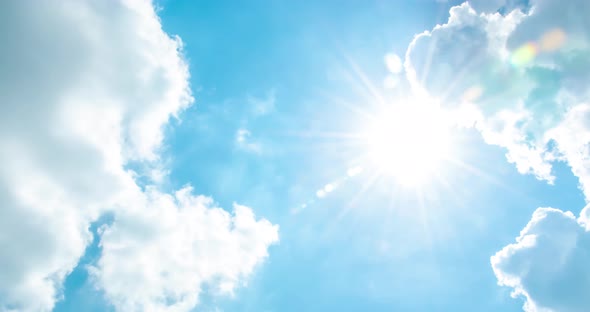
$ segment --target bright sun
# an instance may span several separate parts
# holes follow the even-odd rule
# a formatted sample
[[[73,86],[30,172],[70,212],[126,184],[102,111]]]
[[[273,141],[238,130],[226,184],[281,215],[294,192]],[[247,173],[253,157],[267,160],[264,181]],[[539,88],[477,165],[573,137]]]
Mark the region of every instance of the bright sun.
[[[363,135],[367,148],[367,160],[373,169],[380,175],[392,177],[401,185],[416,187],[420,186],[435,178],[442,166],[444,160],[448,158],[450,147],[448,126],[439,108],[429,104],[425,104],[419,101],[408,101],[407,103],[399,104],[380,112],[372,117]]]

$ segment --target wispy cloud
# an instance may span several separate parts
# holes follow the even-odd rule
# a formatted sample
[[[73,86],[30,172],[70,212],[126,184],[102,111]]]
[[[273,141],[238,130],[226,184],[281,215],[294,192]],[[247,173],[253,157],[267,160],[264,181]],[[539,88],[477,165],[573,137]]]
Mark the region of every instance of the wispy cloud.
[[[249,152],[258,153],[262,152],[262,147],[260,143],[253,141],[251,132],[249,130],[245,129],[238,129],[236,133],[235,139],[237,147],[241,149]]]
[[[274,111],[275,109],[276,93],[276,89],[272,89],[267,92],[265,96],[261,97],[251,96],[251,95],[247,97],[247,102],[254,116],[262,116],[270,113]]]

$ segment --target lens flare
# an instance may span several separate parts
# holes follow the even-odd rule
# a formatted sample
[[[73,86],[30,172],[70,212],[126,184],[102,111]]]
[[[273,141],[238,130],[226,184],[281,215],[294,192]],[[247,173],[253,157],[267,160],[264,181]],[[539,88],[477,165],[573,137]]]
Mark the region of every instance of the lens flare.
[[[546,32],[535,42],[529,42],[523,45],[514,51],[511,56],[510,59],[511,64],[517,67],[521,67],[530,64],[540,53],[550,53],[558,50],[563,47],[567,40],[567,34],[562,30],[558,28]]]
[[[484,91],[482,87],[478,86],[474,86],[469,88],[464,92],[462,96],[462,100],[465,102],[471,102],[475,101],[480,98]]]
[[[516,50],[513,54],[511,58],[511,63],[515,66],[520,67],[528,64],[535,58],[539,51],[537,44],[533,42],[529,42]]]
[[[397,54],[389,53],[385,55],[384,60],[387,68],[391,73],[395,74],[399,74],[403,69],[403,64],[401,59]]]
[[[564,31],[560,29],[555,29],[546,33],[541,37],[540,44],[541,50],[547,52],[552,52],[557,50],[565,44],[567,37]]]

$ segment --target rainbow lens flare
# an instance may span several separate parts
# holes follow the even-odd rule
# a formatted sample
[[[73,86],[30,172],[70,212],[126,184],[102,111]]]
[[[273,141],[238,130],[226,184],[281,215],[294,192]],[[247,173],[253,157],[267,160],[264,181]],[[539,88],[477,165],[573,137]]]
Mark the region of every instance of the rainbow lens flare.
[[[511,57],[511,63],[515,66],[520,67],[528,64],[535,58],[539,51],[537,44],[532,42],[529,42],[516,50]]]

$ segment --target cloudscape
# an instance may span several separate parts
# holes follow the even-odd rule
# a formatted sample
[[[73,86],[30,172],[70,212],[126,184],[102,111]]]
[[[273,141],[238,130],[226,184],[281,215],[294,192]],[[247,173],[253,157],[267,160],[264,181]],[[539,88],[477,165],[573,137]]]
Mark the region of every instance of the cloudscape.
[[[471,0],[327,1],[53,0],[8,0],[0,2],[0,279],[0,311],[446,311],[590,312],[590,31],[590,3],[586,0]]]

